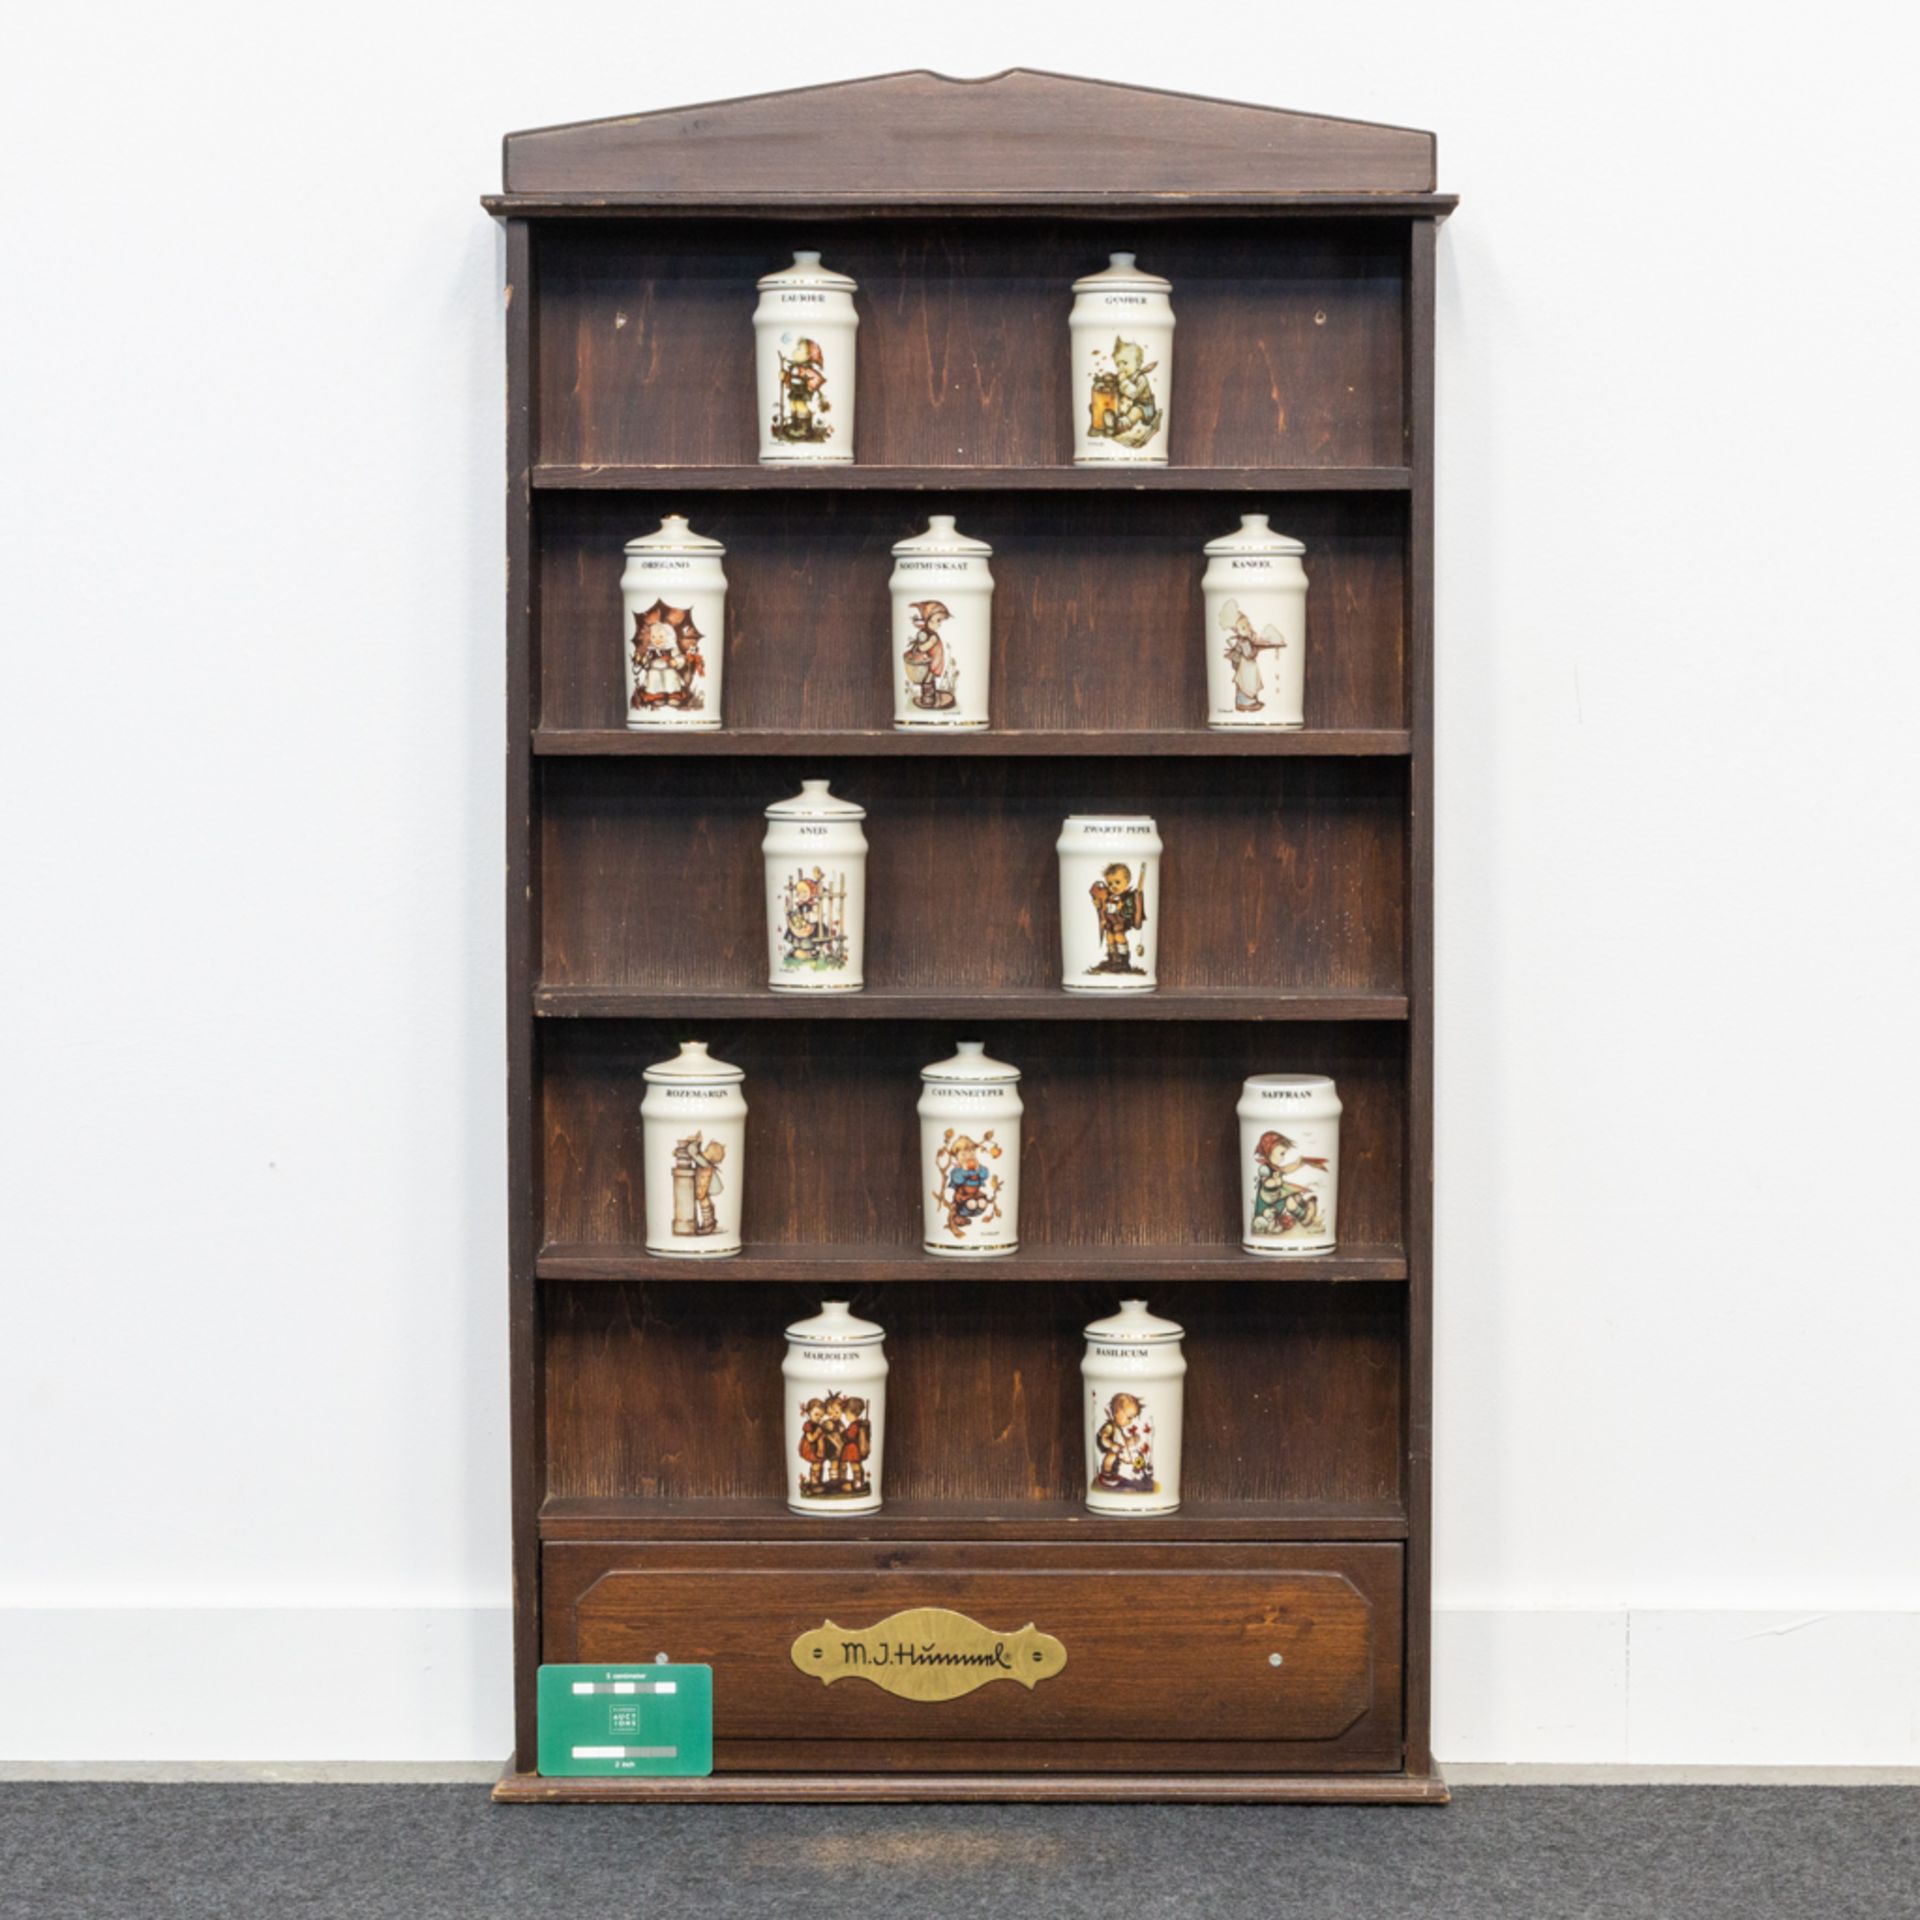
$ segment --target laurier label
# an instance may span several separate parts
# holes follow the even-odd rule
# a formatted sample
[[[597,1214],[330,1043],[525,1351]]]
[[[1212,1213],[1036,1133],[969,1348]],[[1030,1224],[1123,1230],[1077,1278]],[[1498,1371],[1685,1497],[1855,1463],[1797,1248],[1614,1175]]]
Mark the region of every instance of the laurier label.
[[[900,1698],[934,1702],[959,1698],[995,1680],[1015,1680],[1029,1689],[1062,1671],[1068,1657],[1063,1643],[1029,1623],[1013,1633],[992,1629],[949,1609],[926,1607],[900,1611],[867,1628],[845,1629],[830,1620],[792,1642],[791,1658],[800,1671],[815,1674],[827,1685],[847,1676],[865,1679]]]

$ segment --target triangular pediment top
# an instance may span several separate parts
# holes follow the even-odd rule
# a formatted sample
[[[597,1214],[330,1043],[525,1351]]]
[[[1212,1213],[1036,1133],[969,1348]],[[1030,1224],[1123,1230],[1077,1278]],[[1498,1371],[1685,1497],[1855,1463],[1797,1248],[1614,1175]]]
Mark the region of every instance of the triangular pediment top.
[[[1429,132],[1023,69],[975,80],[911,71],[512,134],[505,141],[505,187],[509,194],[628,195],[693,193],[750,200],[869,194],[875,203],[941,194],[1055,193],[1064,197],[1193,194],[1388,194],[1432,192],[1435,181],[1435,140]]]

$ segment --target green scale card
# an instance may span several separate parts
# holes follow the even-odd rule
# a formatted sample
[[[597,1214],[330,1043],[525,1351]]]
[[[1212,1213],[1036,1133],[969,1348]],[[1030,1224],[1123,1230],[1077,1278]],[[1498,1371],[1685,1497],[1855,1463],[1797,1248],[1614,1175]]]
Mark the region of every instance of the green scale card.
[[[712,1774],[712,1667],[665,1664],[640,1667],[544,1665],[538,1669],[538,1772],[544,1777],[635,1777],[702,1776]]]

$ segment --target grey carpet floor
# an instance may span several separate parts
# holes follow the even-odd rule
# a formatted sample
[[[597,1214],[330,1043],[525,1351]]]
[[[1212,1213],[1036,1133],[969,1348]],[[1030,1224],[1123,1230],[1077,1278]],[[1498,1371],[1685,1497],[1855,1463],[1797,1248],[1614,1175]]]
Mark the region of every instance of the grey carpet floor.
[[[1002,1915],[1034,1920],[1275,1920],[1276,1916],[1377,1920],[1589,1920],[1912,1920],[1920,1911],[1920,1788],[1506,1787],[1461,1790],[1450,1808],[1001,1807],[497,1808],[470,1786],[15,1784],[0,1787],[0,1913],[8,1920],[279,1920],[280,1916],[397,1920],[595,1920],[609,1915],[722,1920],[973,1920]]]

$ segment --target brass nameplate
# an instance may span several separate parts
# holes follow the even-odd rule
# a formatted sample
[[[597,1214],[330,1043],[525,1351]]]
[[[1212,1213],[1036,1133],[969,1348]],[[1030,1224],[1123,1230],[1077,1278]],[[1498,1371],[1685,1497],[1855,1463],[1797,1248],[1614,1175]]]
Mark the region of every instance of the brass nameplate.
[[[900,1611],[865,1629],[844,1629],[830,1620],[797,1638],[790,1651],[795,1666],[828,1684],[845,1677],[862,1678],[901,1698],[933,1702],[959,1698],[995,1680],[1015,1680],[1029,1689],[1063,1670],[1067,1656],[1064,1644],[1030,1624],[1010,1633],[988,1628],[962,1614],[944,1608],[924,1607]]]

